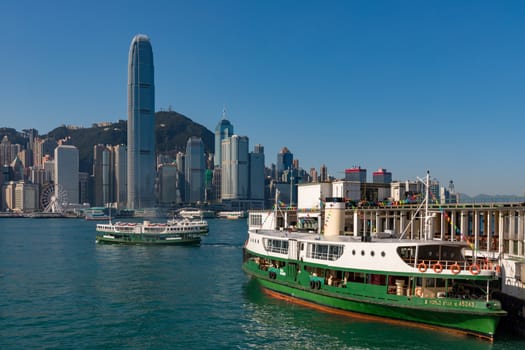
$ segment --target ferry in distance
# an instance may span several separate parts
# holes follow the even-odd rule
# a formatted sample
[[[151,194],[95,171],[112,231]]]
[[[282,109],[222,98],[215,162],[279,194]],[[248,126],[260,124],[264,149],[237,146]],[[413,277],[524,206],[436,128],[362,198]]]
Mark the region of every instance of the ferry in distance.
[[[195,245],[200,243],[202,236],[207,235],[209,230],[207,221],[203,220],[172,219],[164,223],[154,223],[146,220],[141,223],[127,222],[121,222],[102,224],[97,224],[96,229],[98,233],[96,237],[96,243],[102,243],[131,244],[156,245]]]

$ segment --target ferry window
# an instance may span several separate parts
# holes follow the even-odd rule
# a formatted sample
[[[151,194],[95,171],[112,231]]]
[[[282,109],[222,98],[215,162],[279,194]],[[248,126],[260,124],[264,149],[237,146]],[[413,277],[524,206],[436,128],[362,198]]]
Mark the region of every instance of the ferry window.
[[[382,258],[383,256],[384,258],[386,254],[383,250],[381,253]]]
[[[415,257],[415,247],[399,247],[397,250],[400,257],[404,259],[410,259]]]
[[[374,251],[371,251],[370,254],[372,257],[375,255]]]
[[[336,260],[343,254],[344,246],[338,245],[331,245],[329,248],[329,260]]]
[[[254,214],[250,215],[250,225],[255,226],[262,226],[262,215],[261,215]]]
[[[352,255],[355,255],[356,253],[356,251],[354,250],[352,250]]]
[[[363,256],[365,255],[365,251],[363,249],[361,252],[362,257]]]
[[[266,239],[264,243],[265,243],[265,247],[267,251],[283,254],[287,254],[288,252],[288,241],[283,240],[271,239]]]
[[[326,260],[335,260],[339,258],[343,253],[344,247],[341,245],[314,244],[313,244],[309,245],[309,251],[307,252],[307,256],[312,258]]]
[[[328,260],[328,247],[327,245],[315,244],[313,245],[312,246],[312,258],[327,260]]]

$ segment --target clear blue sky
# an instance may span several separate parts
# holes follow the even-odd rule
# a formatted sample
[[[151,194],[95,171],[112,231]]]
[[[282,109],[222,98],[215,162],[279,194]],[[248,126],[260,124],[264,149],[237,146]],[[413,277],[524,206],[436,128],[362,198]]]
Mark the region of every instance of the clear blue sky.
[[[276,155],[283,146],[288,147],[304,169],[326,165],[331,175],[342,178],[344,169],[356,164],[367,169],[369,178],[379,166],[391,171],[394,179],[405,180],[424,176],[427,170],[444,185],[454,179],[457,191],[473,195],[480,193],[522,195],[525,188],[525,35],[525,1],[308,1],[265,0],[257,1],[29,1],[21,0],[0,2],[0,125],[20,129],[34,127],[44,134],[62,124],[84,125],[127,118],[126,96],[128,50],[133,36],[142,33],[150,36],[154,53],[157,110],[172,108],[213,131],[220,119],[224,105],[237,134],[250,137],[250,150],[256,143],[265,146],[266,164],[276,163]]]

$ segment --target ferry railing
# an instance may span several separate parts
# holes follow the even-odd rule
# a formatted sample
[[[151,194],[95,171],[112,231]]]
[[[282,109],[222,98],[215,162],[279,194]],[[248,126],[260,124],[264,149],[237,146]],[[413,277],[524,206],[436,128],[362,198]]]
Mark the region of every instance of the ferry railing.
[[[472,275],[477,275],[483,271],[494,271],[499,274],[499,265],[489,259],[477,259],[476,261],[472,259],[459,260],[448,260],[426,259],[418,259],[414,266],[422,273],[429,272],[440,273],[444,271],[449,271],[454,274],[458,274],[462,271],[469,271]]]

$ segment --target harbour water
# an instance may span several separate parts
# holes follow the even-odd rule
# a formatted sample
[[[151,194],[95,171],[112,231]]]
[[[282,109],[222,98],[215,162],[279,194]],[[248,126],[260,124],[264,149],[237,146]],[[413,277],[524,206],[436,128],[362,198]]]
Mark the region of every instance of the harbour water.
[[[381,322],[345,317],[310,309],[268,296],[262,292],[256,282],[248,278],[241,269],[242,248],[246,235],[246,220],[209,220],[210,232],[199,247],[161,247],[102,245],[95,243],[95,223],[78,219],[24,219],[0,218],[0,349],[9,349],[253,349],[523,349],[525,341],[502,330],[493,344],[474,338]]]

